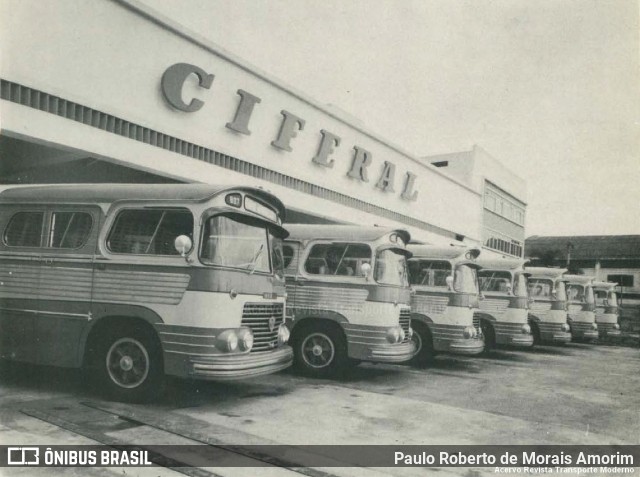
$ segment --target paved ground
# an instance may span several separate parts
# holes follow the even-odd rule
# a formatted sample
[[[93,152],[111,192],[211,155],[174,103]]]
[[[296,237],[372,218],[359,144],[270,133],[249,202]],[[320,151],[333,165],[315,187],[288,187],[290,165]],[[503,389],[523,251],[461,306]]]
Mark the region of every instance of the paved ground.
[[[98,394],[85,387],[81,372],[25,366],[4,366],[0,380],[0,443],[30,445],[112,443],[149,444],[223,443],[242,444],[582,444],[640,444],[640,352],[639,348],[571,344],[561,347],[539,347],[529,351],[501,350],[482,358],[439,356],[429,368],[364,364],[336,381],[307,379],[287,372],[250,381],[225,384],[172,380],[164,397],[154,404],[134,406],[103,402]],[[174,471],[159,469],[60,469],[60,475],[174,475]],[[425,469],[355,469],[333,468],[324,470],[336,476],[383,475],[425,475]],[[260,475],[295,475],[295,471],[274,467],[257,469],[226,468],[206,469],[216,475],[231,476]],[[439,475],[482,475],[493,470],[447,469]],[[33,469],[10,475],[46,475]]]

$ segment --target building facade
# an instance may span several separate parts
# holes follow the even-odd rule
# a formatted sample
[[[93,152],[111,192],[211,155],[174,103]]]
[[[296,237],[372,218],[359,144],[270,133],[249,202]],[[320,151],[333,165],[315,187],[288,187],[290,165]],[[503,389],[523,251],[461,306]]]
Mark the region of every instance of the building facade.
[[[483,206],[487,192],[510,199],[504,203],[525,205],[501,177],[510,174],[493,159],[469,164],[472,178],[478,175],[484,161],[490,166],[482,175],[487,180],[479,183],[452,175],[363,127],[360,122],[325,105],[261,71],[136,0],[42,2],[29,0],[11,3],[6,9],[12,20],[0,33],[3,49],[0,89],[2,128],[0,136],[0,180],[5,184],[52,182],[181,182],[238,183],[266,188],[286,203],[290,222],[318,222],[375,224],[408,228],[416,239],[438,243],[459,242],[470,244],[488,243],[487,248],[510,254],[518,254],[519,224],[505,218],[505,208],[498,213]],[[491,229],[495,240],[486,237]]]
[[[526,195],[525,181],[504,167],[505,166],[479,146],[475,146],[469,151],[424,157],[425,160],[482,193],[481,206],[481,245],[488,251],[515,257],[523,257],[525,233]]]

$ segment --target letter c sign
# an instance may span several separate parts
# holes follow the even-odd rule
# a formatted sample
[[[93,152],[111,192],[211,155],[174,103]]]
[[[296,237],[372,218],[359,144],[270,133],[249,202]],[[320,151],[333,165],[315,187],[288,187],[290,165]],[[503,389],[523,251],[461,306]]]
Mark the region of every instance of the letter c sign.
[[[161,89],[166,100],[175,108],[185,112],[194,112],[200,109],[204,104],[204,102],[194,97],[187,105],[182,98],[182,92],[183,86],[186,80],[191,74],[195,74],[198,78],[198,83],[201,88],[209,89],[214,79],[214,75],[206,73],[204,70],[194,65],[183,63],[178,63],[169,67],[164,73],[161,80]]]

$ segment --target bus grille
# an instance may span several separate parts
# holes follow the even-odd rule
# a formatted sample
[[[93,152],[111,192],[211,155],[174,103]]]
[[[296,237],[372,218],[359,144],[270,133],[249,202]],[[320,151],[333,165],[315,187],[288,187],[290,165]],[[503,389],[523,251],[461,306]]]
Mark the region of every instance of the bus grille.
[[[411,319],[411,313],[410,309],[406,308],[402,308],[400,311],[399,323],[405,333],[405,338],[403,342],[409,341],[409,331]]]
[[[270,303],[266,304],[246,303],[243,308],[242,321],[242,326],[250,328],[254,336],[254,344],[250,352],[258,352],[269,351],[276,348],[278,344],[278,331],[279,327],[284,321],[284,308],[282,303]]]
[[[479,315],[478,315],[474,313],[472,321],[474,327],[479,336],[483,333],[481,333],[481,328],[480,319]]]

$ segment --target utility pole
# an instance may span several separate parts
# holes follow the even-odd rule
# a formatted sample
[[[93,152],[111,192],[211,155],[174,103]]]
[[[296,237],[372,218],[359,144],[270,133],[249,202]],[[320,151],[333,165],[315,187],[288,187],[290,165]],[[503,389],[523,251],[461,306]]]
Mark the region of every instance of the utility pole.
[[[574,246],[571,242],[567,242],[567,261],[566,268],[569,269],[570,265],[571,255],[571,251],[574,247]]]

